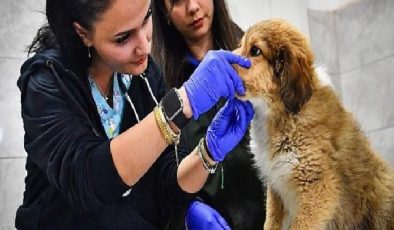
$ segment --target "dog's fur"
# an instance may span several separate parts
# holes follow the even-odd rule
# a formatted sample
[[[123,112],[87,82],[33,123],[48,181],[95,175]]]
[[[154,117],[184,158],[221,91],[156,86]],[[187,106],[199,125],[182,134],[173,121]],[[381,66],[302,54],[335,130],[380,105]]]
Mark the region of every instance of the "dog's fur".
[[[256,164],[267,187],[267,212],[265,226],[266,230],[287,229],[299,230],[338,229],[372,229],[377,230],[394,229],[394,174],[392,168],[375,153],[352,115],[345,110],[328,79],[315,68],[312,51],[305,37],[293,26],[281,19],[272,19],[254,25],[245,34],[238,49],[233,52],[247,57],[253,62],[250,69],[236,68],[245,84],[246,95],[240,98],[251,100],[255,110],[251,131],[251,150],[255,156]]]

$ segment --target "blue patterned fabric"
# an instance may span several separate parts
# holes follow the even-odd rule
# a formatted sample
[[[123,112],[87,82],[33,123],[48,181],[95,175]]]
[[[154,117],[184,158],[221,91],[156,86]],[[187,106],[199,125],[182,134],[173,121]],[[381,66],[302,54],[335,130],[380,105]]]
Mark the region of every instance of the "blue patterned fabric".
[[[94,80],[89,75],[89,80],[91,88],[92,95],[96,104],[98,112],[100,116],[102,124],[104,128],[108,138],[111,139],[119,135],[119,129],[122,118],[122,114],[124,106],[124,97],[120,89],[119,82],[118,83],[117,73],[114,73],[113,76],[113,107],[111,108],[102,94]],[[121,78],[123,82],[127,89],[131,86],[131,76],[126,74],[121,74]]]

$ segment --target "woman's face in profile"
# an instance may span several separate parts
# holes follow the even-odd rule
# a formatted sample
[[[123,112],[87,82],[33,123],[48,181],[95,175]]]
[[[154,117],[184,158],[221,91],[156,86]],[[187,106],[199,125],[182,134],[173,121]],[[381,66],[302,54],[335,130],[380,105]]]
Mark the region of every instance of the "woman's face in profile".
[[[164,0],[165,5],[167,13],[171,22],[182,35],[186,40],[190,40],[195,41],[203,38],[211,33],[211,27],[213,18],[214,10],[214,5],[213,0]]]

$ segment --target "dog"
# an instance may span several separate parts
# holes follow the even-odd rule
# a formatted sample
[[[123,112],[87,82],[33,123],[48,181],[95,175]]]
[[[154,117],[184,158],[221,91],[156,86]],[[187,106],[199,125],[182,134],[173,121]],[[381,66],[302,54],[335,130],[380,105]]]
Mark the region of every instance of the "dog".
[[[327,75],[314,66],[314,56],[306,37],[292,25],[283,19],[272,19],[257,23],[248,29],[234,53],[245,56],[251,60],[252,66],[248,69],[235,67],[245,86],[246,92],[244,96],[237,96],[242,100],[251,100],[255,113],[251,126],[251,150],[254,155],[255,164],[267,188],[266,217],[264,228],[268,230],[285,229],[299,230],[368,229],[381,230],[394,229],[394,173],[392,168],[373,151],[370,144],[353,115],[344,108]]]

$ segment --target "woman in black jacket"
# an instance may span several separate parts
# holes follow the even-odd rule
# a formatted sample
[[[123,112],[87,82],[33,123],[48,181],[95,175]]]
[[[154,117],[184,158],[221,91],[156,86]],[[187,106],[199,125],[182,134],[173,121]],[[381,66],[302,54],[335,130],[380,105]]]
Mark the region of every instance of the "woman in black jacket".
[[[230,64],[238,64],[245,67],[250,66],[250,61],[227,52],[212,52],[182,87],[165,92],[164,79],[159,69],[149,56],[152,27],[150,2],[137,0],[46,0],[46,12],[48,23],[39,30],[28,51],[36,54],[23,64],[18,84],[21,91],[22,116],[25,130],[25,147],[27,154],[25,188],[23,204],[18,208],[15,223],[17,229],[164,229],[170,214],[178,207],[184,206],[204,184],[209,174],[225,156],[242,138],[253,115],[250,103],[237,101],[234,97],[235,93],[244,93],[243,85]],[[230,99],[226,107],[221,110],[204,137],[190,155],[179,140],[179,131],[190,118],[196,119],[212,107],[222,97]],[[218,90],[213,91],[205,90],[213,87]]]
[[[228,50],[234,50],[243,34],[243,32],[231,19],[224,0],[185,0],[179,1],[159,0],[153,2],[153,21],[155,29],[153,33],[152,52],[154,58],[164,70],[165,76],[169,87],[180,87],[189,77],[193,73],[209,50],[223,49]],[[247,135],[236,148],[229,154],[219,167],[218,172],[210,177],[198,195],[204,202],[217,210],[225,219],[232,228],[237,230],[262,229],[265,219],[265,196],[262,184],[253,165],[253,157],[248,148],[249,141]],[[185,144],[192,149],[204,135],[208,127],[218,110],[224,105],[223,100],[197,120],[189,122],[182,130],[182,134],[185,138]]]

